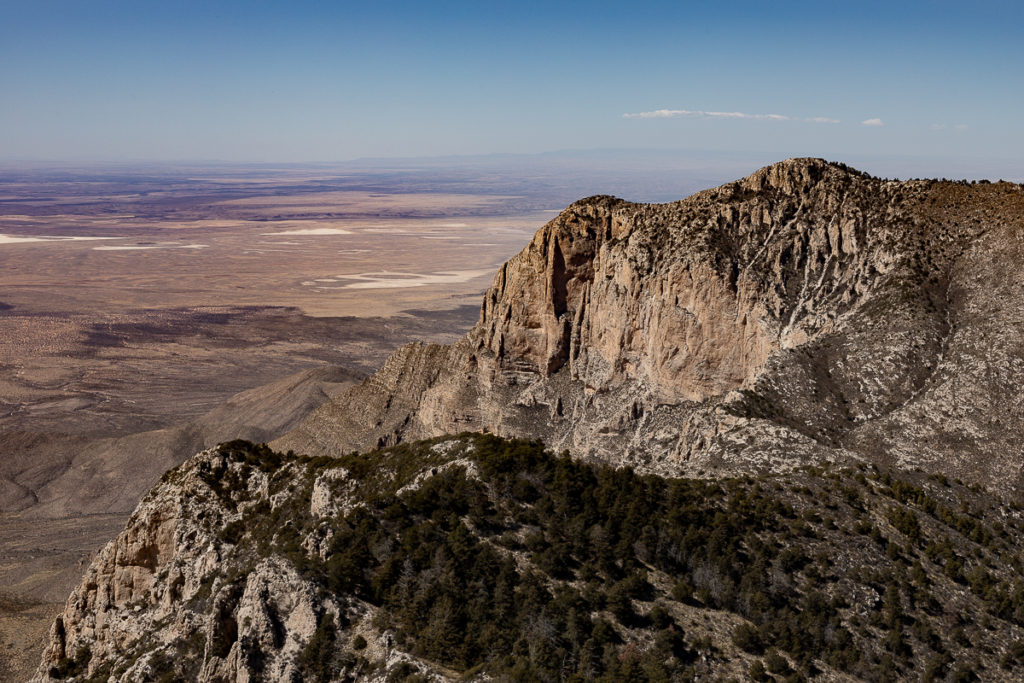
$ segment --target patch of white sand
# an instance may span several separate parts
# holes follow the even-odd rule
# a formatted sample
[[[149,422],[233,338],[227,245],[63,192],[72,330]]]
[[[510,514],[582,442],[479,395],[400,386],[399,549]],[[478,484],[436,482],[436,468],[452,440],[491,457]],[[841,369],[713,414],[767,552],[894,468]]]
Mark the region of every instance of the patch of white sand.
[[[418,287],[441,284],[456,284],[463,283],[478,277],[491,274],[493,270],[489,268],[480,270],[445,271],[427,274],[391,272],[387,271],[362,273],[354,275],[339,275],[338,278],[358,281],[339,287],[320,287],[324,289],[385,289]]]
[[[351,231],[339,228],[303,228],[305,229],[290,230],[266,233],[260,233],[264,236],[313,236],[336,235],[348,235],[353,233]]]
[[[28,243],[51,242],[89,241],[96,240],[123,239],[119,237],[70,236],[31,236],[0,234],[0,244],[11,244]]]
[[[113,246],[104,246],[94,247],[93,250],[108,251],[124,251],[147,250],[172,249],[200,249],[209,247],[209,245],[203,244],[188,244],[184,245],[176,244],[155,244],[153,245],[135,245]]]

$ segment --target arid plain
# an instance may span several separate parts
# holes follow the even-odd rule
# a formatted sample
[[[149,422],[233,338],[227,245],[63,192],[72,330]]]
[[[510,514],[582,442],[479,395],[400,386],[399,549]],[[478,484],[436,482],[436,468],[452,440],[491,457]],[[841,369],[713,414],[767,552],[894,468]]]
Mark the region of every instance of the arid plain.
[[[232,437],[271,439],[328,396],[372,371],[395,346],[411,340],[452,341],[477,319],[480,296],[500,263],[523,247],[537,227],[551,217],[561,201],[540,183],[517,195],[501,194],[438,174],[396,171],[338,174],[317,168],[180,168],[36,169],[0,175],[0,649],[1,675],[17,677],[36,665],[44,632],[90,556],[120,529],[136,501],[161,473],[198,449]]]
[[[520,248],[549,213],[516,210],[513,197],[322,189],[324,182],[303,177],[280,180],[219,178],[183,181],[180,189],[110,193],[68,197],[55,182],[52,196],[23,199],[31,190],[9,186],[0,204],[0,289],[5,331],[2,342],[4,425],[37,425],[51,413],[66,431],[68,413],[118,415],[108,427],[136,427],[150,415],[159,420],[169,411],[180,416],[200,414],[227,395],[319,360],[368,370],[410,328],[416,338],[461,331],[479,304],[477,299],[499,263]]]

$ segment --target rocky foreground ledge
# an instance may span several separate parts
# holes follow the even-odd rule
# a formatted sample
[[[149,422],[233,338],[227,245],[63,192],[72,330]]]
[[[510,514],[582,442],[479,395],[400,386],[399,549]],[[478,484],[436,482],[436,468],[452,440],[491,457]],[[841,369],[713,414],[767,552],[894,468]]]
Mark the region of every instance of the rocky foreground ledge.
[[[35,680],[170,681],[490,680],[687,680],[710,675],[740,678],[767,670],[786,680],[940,680],[944,674],[1015,681],[1024,675],[1024,586],[1021,582],[1024,514],[980,489],[922,474],[894,475],[866,465],[709,482],[648,477],[550,454],[539,443],[465,434],[334,459],[298,457],[239,441],[199,454],[167,475],[137,508],[124,532],[100,553],[56,622]]]

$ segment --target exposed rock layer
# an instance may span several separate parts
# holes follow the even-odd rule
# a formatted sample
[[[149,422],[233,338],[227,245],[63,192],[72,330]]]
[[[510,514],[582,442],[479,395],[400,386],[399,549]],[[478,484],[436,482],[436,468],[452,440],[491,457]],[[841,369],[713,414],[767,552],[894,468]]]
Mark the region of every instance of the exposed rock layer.
[[[387,681],[417,672],[434,677],[440,669],[392,646],[391,636],[372,625],[375,608],[352,595],[328,591],[322,581],[295,566],[296,555],[325,559],[337,525],[347,512],[364,505],[368,480],[357,480],[344,469],[292,458],[285,461],[265,448],[238,441],[199,453],[164,476],[135,509],[124,530],[99,553],[51,627],[49,641],[34,680],[154,680],[176,669],[173,680],[220,681],[307,681],[310,643],[331,623],[330,648],[342,647],[352,654],[349,675],[364,672],[360,680]],[[286,520],[261,538],[252,538],[252,530],[277,518]],[[299,526],[305,530],[293,551],[282,550]],[[433,474],[425,463],[426,472],[407,484],[413,489]],[[379,473],[384,480],[398,479],[398,471]]]
[[[792,159],[760,170],[746,178],[668,205],[640,205],[598,196],[573,204],[538,232],[526,249],[502,267],[485,296],[478,325],[454,346],[409,345],[396,352],[376,375],[326,404],[274,446],[308,453],[335,454],[468,429],[542,439],[557,448],[662,473],[690,474],[783,469],[809,461],[857,458],[914,466],[1002,486],[1021,486],[1018,437],[1024,424],[1024,407],[1015,388],[1024,383],[1022,320],[1024,277],[1019,268],[1024,232],[1024,189],[1011,183],[887,182],[820,159]]]

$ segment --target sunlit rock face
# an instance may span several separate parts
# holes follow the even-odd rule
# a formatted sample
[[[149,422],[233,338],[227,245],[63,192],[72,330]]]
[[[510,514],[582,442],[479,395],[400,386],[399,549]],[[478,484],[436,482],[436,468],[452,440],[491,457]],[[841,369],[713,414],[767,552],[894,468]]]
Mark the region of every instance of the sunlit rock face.
[[[1024,380],[1021,251],[1024,234],[1024,190],[1018,185],[882,180],[820,159],[792,159],[760,170],[746,178],[669,204],[643,205],[597,196],[573,204],[540,230],[525,249],[501,268],[483,299],[480,321],[464,339],[452,346],[410,345],[396,352],[377,375],[328,403],[275,446],[328,455],[468,429],[544,439],[555,448],[669,474],[781,470],[809,462],[853,458],[924,468],[1010,488],[1021,485],[1019,450],[1014,444],[1024,425],[1024,407],[1015,388]]]
[[[50,638],[33,681],[96,680],[133,681],[154,680],[176,669],[175,680],[217,681],[304,680],[312,665],[307,652],[311,641],[342,630],[347,641],[363,636],[359,653],[376,660],[376,676],[362,676],[364,680],[387,680],[395,666],[423,666],[406,653],[390,649],[388,636],[372,628],[373,608],[351,595],[331,593],[277,551],[279,528],[254,542],[238,543],[240,537],[273,514],[287,520],[286,528],[308,513],[316,522],[314,532],[300,541],[301,552],[326,555],[335,517],[352,509],[347,471],[339,467],[319,473],[294,460],[281,466],[252,467],[245,459],[214,449],[197,454],[162,479],[139,504],[122,532],[97,555],[51,628]]]

